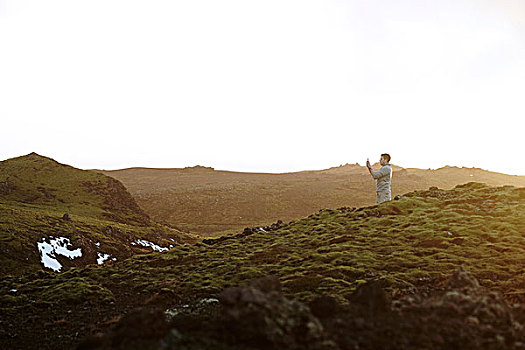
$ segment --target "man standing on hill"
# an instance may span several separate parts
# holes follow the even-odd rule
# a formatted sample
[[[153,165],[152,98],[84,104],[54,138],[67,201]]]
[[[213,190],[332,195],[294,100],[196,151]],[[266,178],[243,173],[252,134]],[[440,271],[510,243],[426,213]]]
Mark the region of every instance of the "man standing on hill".
[[[377,181],[376,190],[377,199],[377,203],[381,203],[386,201],[391,200],[391,181],[392,171],[391,167],[389,163],[391,158],[390,155],[385,153],[381,155],[380,162],[381,166],[382,166],[378,172],[373,172],[372,167],[368,159],[366,165],[369,171],[373,178]]]

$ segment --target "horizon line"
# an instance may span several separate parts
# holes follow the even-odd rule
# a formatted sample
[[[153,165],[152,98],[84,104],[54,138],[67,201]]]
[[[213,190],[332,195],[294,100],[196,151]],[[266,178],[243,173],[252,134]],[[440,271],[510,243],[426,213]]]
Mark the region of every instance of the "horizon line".
[[[198,168],[207,169],[214,171],[242,173],[257,174],[287,174],[305,172],[316,172],[325,171],[333,169],[351,166],[365,168],[366,166],[362,165],[358,162],[352,163],[347,163],[320,169],[306,169],[287,171],[276,172],[268,171],[247,171],[243,170],[221,169],[210,166],[206,166],[198,164],[194,165],[190,165],[183,167],[159,167],[137,166],[110,169],[86,167],[78,167],[68,163],[64,163],[58,162],[61,164],[72,166],[82,170],[97,171],[107,172],[133,170],[159,170],[159,171],[192,169]],[[407,170],[413,169],[427,171],[435,171],[447,168],[468,169],[478,170],[510,176],[525,176],[525,174],[512,174],[499,171],[495,171],[478,167],[473,167],[453,165],[448,164],[440,167],[434,168],[405,167],[392,163],[391,166]],[[36,155],[42,157],[50,159],[57,162],[54,158],[48,157],[35,152],[31,152],[24,155],[7,158],[0,161],[3,162],[11,159],[20,158],[32,155]],[[379,165],[379,161],[372,164],[375,168]]]

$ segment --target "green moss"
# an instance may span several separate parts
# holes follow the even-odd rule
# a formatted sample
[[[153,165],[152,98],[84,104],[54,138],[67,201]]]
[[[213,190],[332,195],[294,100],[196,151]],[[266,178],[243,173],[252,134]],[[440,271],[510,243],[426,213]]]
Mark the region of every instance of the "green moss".
[[[410,288],[421,285],[455,271],[458,265],[465,265],[483,284],[507,293],[517,293],[523,287],[522,268],[525,255],[525,200],[521,190],[513,188],[491,188],[484,186],[470,185],[447,191],[424,191],[408,194],[404,198],[351,212],[336,210],[326,210],[302,220],[297,220],[285,228],[269,232],[260,232],[238,239],[226,240],[216,245],[190,245],[180,246],[167,253],[137,256],[112,266],[76,270],[65,276],[72,280],[79,277],[78,283],[83,295],[105,293],[104,289],[111,290],[117,300],[122,290],[149,293],[165,290],[184,295],[215,296],[225,286],[245,284],[251,279],[270,274],[278,276],[283,283],[285,294],[304,300],[310,300],[321,294],[331,295],[342,300],[359,285],[373,279],[379,280],[388,290]],[[60,275],[50,286],[71,286]],[[69,299],[78,300],[70,287],[64,287],[59,294],[70,295]],[[493,216],[502,211],[509,211],[513,215]],[[34,293],[42,293],[44,286],[38,286]],[[42,279],[48,281],[52,278],[48,276]]]
[[[315,292],[320,285],[323,281],[323,277],[313,275],[311,276],[300,276],[296,277],[291,280],[284,282],[284,286],[289,292],[294,293],[302,292],[304,291]]]
[[[95,301],[105,303],[114,301],[114,297],[111,291],[101,286],[94,281],[79,277],[75,277],[54,285],[44,287],[40,295],[43,301],[52,302],[79,303],[83,303],[87,301]]]
[[[0,298],[0,305],[8,305],[17,303],[17,301],[18,301],[16,297],[12,295],[1,295]]]

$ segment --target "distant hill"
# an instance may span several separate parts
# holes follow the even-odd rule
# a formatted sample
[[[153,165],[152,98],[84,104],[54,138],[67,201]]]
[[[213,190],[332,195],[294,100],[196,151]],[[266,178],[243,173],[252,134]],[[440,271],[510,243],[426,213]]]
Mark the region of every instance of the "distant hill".
[[[137,168],[102,172],[117,179],[123,183],[148,215],[156,220],[165,222],[190,231],[210,236],[236,232],[245,227],[265,225],[280,219],[284,222],[306,216],[323,208],[336,208],[344,206],[356,207],[375,204],[375,183],[364,166],[349,164],[324,170],[277,174],[219,171],[212,168],[198,167],[179,169],[159,169]],[[472,168],[445,167],[435,170],[407,169],[393,165],[392,186],[393,196],[416,190],[426,189],[433,186],[445,189],[450,189],[457,185],[473,181],[484,183],[492,186],[511,185],[520,187],[525,186],[525,176],[513,176]],[[380,168],[376,163],[374,170]]]
[[[140,208],[121,182],[105,175],[90,171],[81,170],[57,162],[49,158],[33,153],[26,156],[19,157],[0,162],[0,272],[16,274],[39,270],[43,266],[60,272],[72,266],[83,266],[90,263],[100,263],[128,257],[135,253],[151,251],[151,244],[155,244],[156,249],[165,248],[178,243],[189,236],[177,230],[156,224]]]

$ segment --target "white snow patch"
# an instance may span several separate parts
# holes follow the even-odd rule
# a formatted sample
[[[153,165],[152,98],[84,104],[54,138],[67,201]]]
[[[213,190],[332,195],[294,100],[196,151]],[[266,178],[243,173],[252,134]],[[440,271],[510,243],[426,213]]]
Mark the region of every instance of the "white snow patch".
[[[107,260],[110,258],[110,254],[108,254],[97,252],[97,262],[100,266],[101,265]]]
[[[146,240],[145,240],[140,239],[135,242],[130,243],[133,245],[134,245],[138,244],[145,247],[150,247],[155,251],[161,252],[166,251],[169,249],[166,247],[161,247],[153,243]]]
[[[100,242],[96,242],[95,245],[98,247],[100,247]]]
[[[219,303],[219,300],[215,298],[205,298],[203,299],[202,299],[197,303],[201,305],[205,304],[208,304]]]
[[[42,238],[42,242],[37,242],[37,247],[40,253],[41,257],[41,261],[44,265],[46,267],[58,272],[61,270],[62,266],[56,258],[58,254],[72,259],[82,256],[81,247],[74,250],[69,250],[71,243],[69,239],[64,237],[53,238],[53,236],[49,236],[49,243],[47,242],[45,237]]]
[[[117,261],[117,259],[118,258],[114,257],[113,256],[112,261]]]

